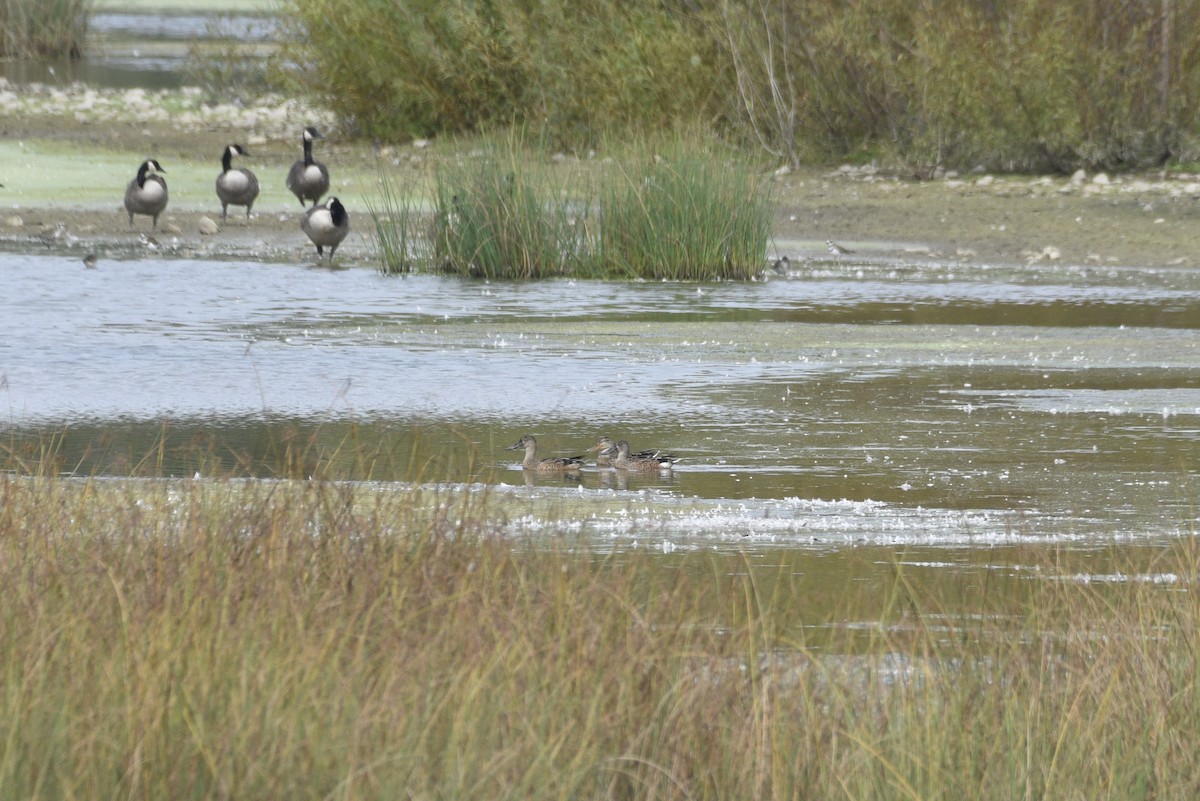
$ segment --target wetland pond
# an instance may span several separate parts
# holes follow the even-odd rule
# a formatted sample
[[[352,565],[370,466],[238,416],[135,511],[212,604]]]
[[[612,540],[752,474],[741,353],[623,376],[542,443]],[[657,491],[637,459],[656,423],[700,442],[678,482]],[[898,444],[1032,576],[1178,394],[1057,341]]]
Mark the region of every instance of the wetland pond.
[[[365,267],[331,270],[283,263],[108,258],[89,271],[75,255],[0,252],[0,436],[13,452],[52,451],[70,473],[83,476],[137,474],[149,460],[157,473],[176,477],[270,463],[287,442],[315,442],[325,455],[370,450],[371,460],[347,458],[345,479],[374,482],[425,480],[488,488],[514,536],[574,536],[597,548],[726,549],[772,559],[771,553],[898,554],[925,569],[992,561],[1016,570],[1017,549],[1031,545],[1098,554],[1088,576],[1112,578],[1104,555],[1114,544],[1151,553],[1196,532],[1200,409],[1200,276],[1194,270],[1072,265],[1000,266],[905,260],[794,261],[789,276],[751,283],[485,282],[426,275],[387,277]],[[526,432],[538,436],[541,455],[581,454],[602,435],[675,452],[684,458],[672,475],[629,475],[588,465],[578,480],[525,476],[508,446]],[[1172,581],[1154,573],[1149,555],[1144,580]]]

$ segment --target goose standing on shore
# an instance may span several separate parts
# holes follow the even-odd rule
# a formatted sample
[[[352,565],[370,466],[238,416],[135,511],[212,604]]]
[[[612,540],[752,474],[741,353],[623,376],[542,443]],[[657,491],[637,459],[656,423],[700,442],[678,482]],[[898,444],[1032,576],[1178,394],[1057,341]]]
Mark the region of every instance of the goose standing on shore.
[[[166,180],[161,176],[166,172],[156,160],[148,159],[142,163],[135,178],[129,182],[125,195],[124,206],[129,216],[130,227],[135,214],[151,216],[153,221],[152,227],[156,228],[158,218],[167,205],[168,195]]]
[[[323,247],[330,247],[329,260],[331,264],[335,252],[350,230],[349,215],[337,197],[332,197],[326,204],[316,205],[308,209],[301,219],[301,228],[316,247],[319,259],[323,253]]]
[[[249,156],[248,152],[238,144],[230,144],[225,147],[222,158],[222,171],[215,181],[216,193],[222,204],[222,221],[226,222],[228,205],[245,206],[247,219],[249,219],[252,207],[259,193],[259,183],[254,173],[246,168],[233,168],[231,162],[234,155]]]
[[[303,159],[295,161],[287,176],[286,185],[289,190],[298,197],[303,208],[306,199],[312,199],[314,207],[329,189],[330,183],[329,172],[324,164],[313,159],[312,154],[312,144],[315,139],[324,138],[315,128],[310,126],[304,129],[302,136],[303,146]]]

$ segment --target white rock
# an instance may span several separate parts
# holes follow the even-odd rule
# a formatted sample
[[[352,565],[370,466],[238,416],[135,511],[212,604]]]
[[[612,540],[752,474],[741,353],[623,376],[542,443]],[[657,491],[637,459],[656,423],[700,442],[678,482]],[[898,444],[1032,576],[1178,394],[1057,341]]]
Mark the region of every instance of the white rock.
[[[1098,185],[1105,186],[1110,184],[1110,180],[1106,173],[1101,172],[1096,174],[1092,179],[1092,183]]]
[[[213,235],[219,232],[219,226],[212,219],[207,216],[204,216],[199,219],[198,226],[199,232],[203,235]]]
[[[994,177],[991,175],[985,175],[976,180],[976,185],[983,187],[991,185],[994,181]]]
[[[1082,169],[1077,169],[1070,179],[1072,183],[1079,184],[1083,183],[1087,178],[1086,172]]]
[[[4,222],[6,226],[16,228],[24,226],[24,219],[17,215],[12,215],[5,218]]]

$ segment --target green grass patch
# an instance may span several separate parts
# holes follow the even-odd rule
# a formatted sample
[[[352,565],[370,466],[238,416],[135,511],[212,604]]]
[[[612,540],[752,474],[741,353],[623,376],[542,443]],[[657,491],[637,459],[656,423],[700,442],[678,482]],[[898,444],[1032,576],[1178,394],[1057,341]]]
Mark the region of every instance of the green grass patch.
[[[557,182],[555,173],[528,156],[518,141],[486,145],[479,154],[439,165],[434,176],[435,208],[430,234],[435,268],[462,275],[492,279],[532,279],[576,273],[581,247],[583,220],[573,212],[568,189]]]
[[[0,782],[6,797],[317,799],[438,798],[977,798],[1191,799],[1200,776],[1200,684],[1194,636],[1200,617],[1194,586],[1200,554],[1190,540],[1162,553],[1155,569],[1179,578],[1170,590],[1145,581],[1081,582],[1070,555],[1028,549],[1019,575],[950,573],[938,588],[915,585],[898,561],[888,583],[845,588],[841,597],[816,598],[804,574],[743,557],[710,553],[598,555],[564,533],[560,547],[520,548],[496,534],[487,493],[429,485],[377,485],[320,481],[86,481],[4,473],[0,480],[0,665],[8,691],[0,695]]]
[[[761,272],[774,209],[768,182],[745,160],[729,152],[715,152],[673,145],[639,158],[622,160],[615,172],[602,182],[597,203],[599,222],[589,257],[591,274],[651,279],[694,280],[748,280]]]
[[[434,213],[422,232],[412,199],[397,192],[395,179],[382,175],[380,197],[369,206],[383,272],[407,271],[424,260],[426,268],[491,279],[526,279],[556,276],[668,280],[748,280],[761,271],[774,208],[769,182],[745,159],[724,148],[674,142],[662,147],[628,148],[629,155],[598,165],[548,166],[544,157],[526,150],[516,138],[488,145],[470,155],[439,165],[434,175]]]
[[[363,200],[372,222],[371,236],[380,264],[380,272],[391,275],[407,273],[423,265],[428,265],[432,259],[432,246],[427,215],[422,214],[417,201],[412,194],[404,192],[395,176],[380,167],[378,180],[379,194],[373,198],[369,196]]]

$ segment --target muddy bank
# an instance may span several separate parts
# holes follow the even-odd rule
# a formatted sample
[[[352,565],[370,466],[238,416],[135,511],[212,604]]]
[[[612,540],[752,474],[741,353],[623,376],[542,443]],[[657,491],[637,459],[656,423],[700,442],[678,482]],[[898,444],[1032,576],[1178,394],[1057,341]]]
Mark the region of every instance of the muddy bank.
[[[354,231],[339,255],[348,263],[372,264],[367,204],[372,198],[382,164],[413,194],[424,197],[430,171],[440,160],[462,158],[471,147],[458,141],[382,147],[343,136],[327,115],[289,100],[269,99],[255,109],[206,104],[196,92],[105,92],[79,87],[0,87],[0,150],[4,153],[0,210],[0,245],[7,249],[48,248],[68,253],[97,250],[121,257],[136,256],[152,232],[154,249],[183,255],[288,260],[315,256],[297,226],[301,207],[283,186],[283,174],[298,154],[298,129],[315,121],[329,133],[317,152],[334,170],[334,191],[352,211]],[[950,175],[930,181],[905,180],[868,169],[814,167],[773,175],[778,201],[773,248],[798,260],[829,258],[823,244],[827,237],[856,250],[858,258],[940,258],[963,262],[1026,263],[1047,260],[1078,264],[1193,267],[1200,257],[1200,176],[1188,174],[1037,176]],[[220,223],[220,208],[212,192],[220,149],[233,140],[247,145],[254,157],[245,164],[259,173],[264,189],[252,219],[233,215],[216,233],[204,234],[205,218]],[[142,158],[151,154],[164,161],[172,187],[172,201],[156,233],[142,217],[131,228],[120,204],[125,184]],[[590,169],[589,163],[559,158],[553,169]]]

